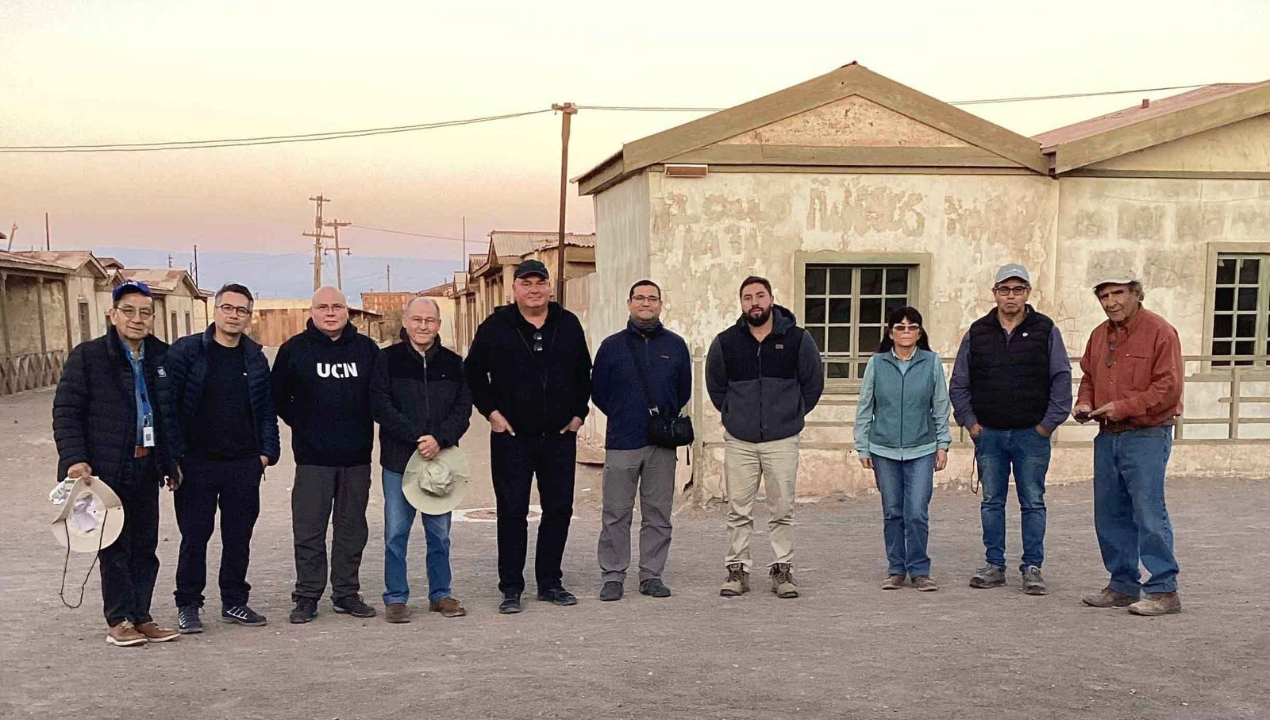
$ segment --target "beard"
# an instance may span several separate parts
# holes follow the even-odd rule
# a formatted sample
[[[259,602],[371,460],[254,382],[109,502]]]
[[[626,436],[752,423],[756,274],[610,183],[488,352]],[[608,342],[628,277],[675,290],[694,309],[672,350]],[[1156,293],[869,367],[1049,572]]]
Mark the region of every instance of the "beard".
[[[749,312],[745,312],[744,317],[745,321],[751,326],[757,327],[765,324],[770,319],[772,312],[771,307],[764,309],[760,315],[756,316]]]

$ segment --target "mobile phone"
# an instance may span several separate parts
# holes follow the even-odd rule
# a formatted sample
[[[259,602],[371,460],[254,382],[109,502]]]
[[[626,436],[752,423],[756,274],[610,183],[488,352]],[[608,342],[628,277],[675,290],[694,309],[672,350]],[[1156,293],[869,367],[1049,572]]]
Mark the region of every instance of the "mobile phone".
[[[1074,414],[1074,419],[1080,422],[1084,422],[1090,420],[1091,416],[1089,412],[1082,411]]]

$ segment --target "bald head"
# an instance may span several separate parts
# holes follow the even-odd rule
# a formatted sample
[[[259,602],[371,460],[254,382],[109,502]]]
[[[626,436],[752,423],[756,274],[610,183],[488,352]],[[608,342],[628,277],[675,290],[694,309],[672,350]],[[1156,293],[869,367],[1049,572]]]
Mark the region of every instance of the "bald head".
[[[432,298],[424,296],[418,296],[411,299],[407,304],[404,310],[404,315],[409,315],[415,310],[418,303],[424,306],[417,309],[421,312],[425,312],[429,309],[436,318],[440,319],[440,308],[438,303]]]
[[[432,298],[420,296],[414,298],[407,304],[402,317],[402,326],[412,346],[420,352],[425,352],[434,344],[441,326],[441,314],[439,304]]]
[[[349,321],[349,315],[345,293],[335,288],[327,286],[320,288],[314,293],[311,304],[311,318],[316,328],[332,339],[338,338],[343,332]]]

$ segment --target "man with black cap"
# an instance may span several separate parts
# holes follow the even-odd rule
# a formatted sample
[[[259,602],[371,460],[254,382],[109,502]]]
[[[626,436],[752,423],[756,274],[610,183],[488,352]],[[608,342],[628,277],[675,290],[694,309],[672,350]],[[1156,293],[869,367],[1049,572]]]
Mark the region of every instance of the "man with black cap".
[[[982,481],[981,522],[987,563],[971,577],[969,586],[982,589],[1005,586],[1006,501],[1012,469],[1021,512],[1022,558],[1020,568],[1022,589],[1031,596],[1048,594],[1041,572],[1047,515],[1044,502],[1045,480],[1051,456],[1050,435],[1066,420],[1072,405],[1072,383],[1070,363],[1059,328],[1051,319],[1028,304],[1031,292],[1030,274],[1022,264],[1012,263],[998,269],[992,289],[997,307],[972,324],[962,340],[952,374],[949,392],[957,423],[968,431],[974,442],[979,475]]]
[[[536,549],[535,568],[539,599],[563,606],[576,604],[576,597],[562,586],[561,563],[573,508],[577,432],[587,414],[591,388],[591,359],[582,327],[577,317],[556,302],[550,302],[551,288],[547,268],[537,260],[526,260],[515,269],[513,287],[514,303],[496,309],[478,328],[464,364],[475,406],[491,423],[491,467],[497,504],[500,590],[504,596],[499,611],[505,614],[520,613],[527,542],[527,520],[532,479],[537,476],[542,512]]]
[[[101,478],[119,495],[126,519],[119,539],[99,551],[100,571],[108,644],[124,647],[178,639],[176,631],[158,626],[149,613],[158,570],[159,487],[166,481],[171,490],[180,484],[173,444],[177,431],[168,391],[168,373],[165,367],[168,345],[151,335],[154,318],[152,292],[143,282],[127,281],[113,290],[106,335],[77,345],[66,360],[53,403],[53,430],[59,457],[58,478]]]

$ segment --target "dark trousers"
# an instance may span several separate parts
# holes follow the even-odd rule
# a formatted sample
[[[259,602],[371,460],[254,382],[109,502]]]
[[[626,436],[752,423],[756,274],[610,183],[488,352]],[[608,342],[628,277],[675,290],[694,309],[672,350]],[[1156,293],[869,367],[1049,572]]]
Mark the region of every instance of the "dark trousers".
[[[360,588],[359,571],[363,551],[368,539],[367,509],[372,469],[368,465],[337,467],[309,465],[298,465],[291,495],[294,547],[297,580],[292,597],[293,601],[303,598],[320,599],[326,587],[328,569],[326,540],[328,524],[334,525],[330,564],[330,579],[333,600],[357,596]]]
[[[532,480],[536,474],[542,510],[536,548],[535,573],[539,591],[561,586],[561,565],[573,508],[576,449],[576,432],[535,437],[513,436],[508,433],[491,433],[491,468],[497,507],[497,521],[499,588],[503,593],[522,593],[525,587],[523,572],[527,549],[527,520]]]
[[[160,564],[156,553],[159,521],[159,480],[150,457],[136,459],[125,464],[124,477],[109,484],[121,500],[125,520],[120,536],[110,545],[101,550],[98,557],[105,619],[110,627],[128,619],[135,625],[152,621],[150,611],[152,596]]]
[[[259,488],[263,472],[259,456],[227,462],[190,458],[182,461],[183,481],[174,498],[177,523],[182,534],[176,578],[175,600],[178,607],[203,605],[207,571],[207,545],[215,528],[215,518],[218,506],[221,514],[220,524],[222,548],[219,581],[222,602],[226,607],[248,603],[250,586],[245,580],[250,558],[250,542],[260,508]]]

